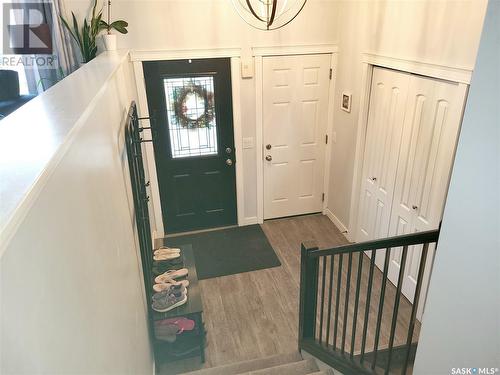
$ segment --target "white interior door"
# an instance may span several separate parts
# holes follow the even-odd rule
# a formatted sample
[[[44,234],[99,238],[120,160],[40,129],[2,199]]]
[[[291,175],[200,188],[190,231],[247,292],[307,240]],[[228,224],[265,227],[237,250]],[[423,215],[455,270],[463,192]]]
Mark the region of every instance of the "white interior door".
[[[329,74],[331,55],[308,55],[263,57],[263,107],[264,219],[310,213],[322,211],[322,199],[324,182],[325,140],[327,126],[329,87],[330,83]]]
[[[395,187],[389,235],[395,235],[437,229],[443,213],[459,130],[466,92],[466,86],[439,80],[417,76],[412,76],[410,80],[407,109]],[[402,288],[403,294],[412,302],[415,291],[422,246],[409,250]],[[430,250],[425,269],[418,315],[422,315],[427,287],[432,266],[434,246]],[[392,252],[389,270],[389,277],[395,284],[400,269],[401,249]]]
[[[371,87],[367,130],[358,217],[358,227],[356,237],[357,242],[367,241],[373,239],[387,237],[389,229],[389,224],[398,159],[401,140],[410,74],[403,73],[381,68],[374,68]],[[383,261],[384,254],[381,253],[377,260],[377,264]]]

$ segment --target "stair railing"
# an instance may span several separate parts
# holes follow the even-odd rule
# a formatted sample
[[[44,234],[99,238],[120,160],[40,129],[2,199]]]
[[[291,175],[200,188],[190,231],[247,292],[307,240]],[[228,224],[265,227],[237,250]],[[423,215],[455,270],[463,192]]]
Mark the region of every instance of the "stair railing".
[[[345,374],[410,374],[416,349],[414,337],[417,324],[417,312],[420,301],[425,268],[432,244],[438,244],[439,230],[428,231],[336,247],[328,250],[321,250],[312,242],[303,243],[301,249],[299,332],[299,348],[306,351]],[[413,303],[407,300],[402,291],[406,265],[409,254],[414,255],[414,251],[420,252],[420,257],[413,299]],[[398,280],[395,286],[388,278],[389,266],[395,259],[399,260]],[[403,304],[406,315],[399,313]],[[395,342],[397,329],[400,343]]]

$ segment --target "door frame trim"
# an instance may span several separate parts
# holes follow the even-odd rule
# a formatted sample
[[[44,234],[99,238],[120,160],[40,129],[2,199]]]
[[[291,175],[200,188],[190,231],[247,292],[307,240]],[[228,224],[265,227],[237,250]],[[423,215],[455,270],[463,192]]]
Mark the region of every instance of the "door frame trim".
[[[325,153],[324,172],[324,185],[323,189],[325,196],[322,208],[322,213],[326,215],[328,197],[331,157],[334,106],[335,92],[336,71],[338,56],[338,46],[333,44],[320,44],[316,45],[286,46],[253,47],[252,51],[255,61],[255,84],[256,116],[256,140],[255,144],[256,148],[257,212],[257,219],[258,223],[263,223],[264,219],[264,183],[263,168],[264,164],[263,153],[264,149],[263,140],[263,58],[275,56],[304,55],[327,54],[331,55],[330,67],[333,71],[329,86],[328,109],[327,123],[326,132],[330,141],[326,145]]]
[[[130,60],[133,65],[137,95],[137,102],[140,116],[149,117],[145,80],[142,62],[147,61],[176,60],[210,58],[230,58],[230,66],[232,87],[233,127],[236,162],[235,167],[237,216],[238,226],[255,224],[254,218],[245,218],[244,197],[243,155],[242,151],[243,145],[242,135],[241,112],[240,69],[241,48],[225,48],[223,49],[206,49],[172,50],[131,51]],[[152,143],[145,143],[146,161],[150,181],[157,181],[150,184],[150,192],[153,214],[155,219],[153,232],[156,237],[165,237],[164,229],[156,167],[153,147]],[[144,137],[150,139],[151,133],[149,129],[144,129]],[[150,127],[149,120],[144,120],[144,126]]]
[[[351,186],[351,193],[348,228],[345,234],[346,238],[352,242],[356,241],[357,224],[358,220],[359,197],[362,181],[362,171],[365,147],[366,135],[368,120],[369,105],[371,90],[371,85],[374,67],[381,67],[424,76],[453,82],[457,83],[461,86],[469,86],[471,79],[473,70],[418,61],[366,52],[361,54],[362,70],[359,111],[356,134],[356,143],[353,176]]]

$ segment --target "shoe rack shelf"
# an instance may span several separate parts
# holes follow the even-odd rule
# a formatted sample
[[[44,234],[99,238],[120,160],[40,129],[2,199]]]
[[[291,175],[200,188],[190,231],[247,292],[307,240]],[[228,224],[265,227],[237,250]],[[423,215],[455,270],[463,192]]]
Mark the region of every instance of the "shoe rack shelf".
[[[157,357],[166,360],[177,359],[195,355],[199,355],[203,363],[205,360],[204,352],[205,340],[205,330],[202,317],[203,309],[201,293],[197,276],[192,245],[188,244],[180,247],[184,263],[177,268],[188,268],[188,273],[187,280],[189,281],[188,294],[188,300],[185,304],[165,313],[161,313],[153,311],[153,321],[182,317],[194,320],[196,328],[192,331],[186,331],[179,335],[174,343],[169,343],[156,338],[155,345],[155,353]]]
[[[187,277],[189,281],[188,294],[188,300],[185,304],[165,313],[154,312],[149,302],[148,307],[150,337],[154,344],[155,358],[156,362],[165,362],[199,355],[203,363],[205,359],[204,349],[206,335],[202,316],[203,308],[193,252],[191,245],[181,246],[182,263],[172,268],[187,268],[189,273]],[[135,216],[139,241],[144,280],[146,298],[151,303],[153,291],[154,279],[158,274],[154,273],[153,248],[148,206],[149,198],[147,191],[149,184],[145,179],[145,174],[142,153],[142,143],[152,141],[141,139],[141,133],[144,128],[140,128],[139,121],[144,118],[138,118],[136,104],[132,102],[129,111],[125,129],[125,139],[134,204]],[[194,320],[195,326],[192,331],[186,331],[176,336],[175,342],[171,343],[157,337],[155,330],[155,322],[176,317],[184,317]]]

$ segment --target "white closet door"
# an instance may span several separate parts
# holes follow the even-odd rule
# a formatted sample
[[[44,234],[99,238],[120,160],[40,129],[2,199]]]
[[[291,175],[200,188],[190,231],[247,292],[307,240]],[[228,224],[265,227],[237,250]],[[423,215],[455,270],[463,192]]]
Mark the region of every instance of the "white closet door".
[[[263,100],[264,182],[264,219],[317,212],[322,211],[322,198],[324,182],[325,142],[327,123],[329,89],[330,83],[329,74],[331,55],[312,55],[269,57],[263,58]]]
[[[358,219],[358,228],[356,238],[357,242],[367,241],[377,238],[387,237],[388,233],[393,195],[405,110],[410,75],[408,74],[381,68],[374,68],[371,87],[367,130]]]
[[[410,80],[407,109],[404,126],[401,151],[398,166],[389,234],[394,235],[437,229],[442,217],[461,119],[466,92],[465,86],[443,81],[413,75]],[[403,294],[412,302],[415,291],[422,246],[409,250],[403,285]],[[426,291],[432,265],[433,247],[428,256],[424,277],[418,315],[422,315]],[[400,265],[401,249],[392,252],[388,278],[393,282],[397,281]]]

